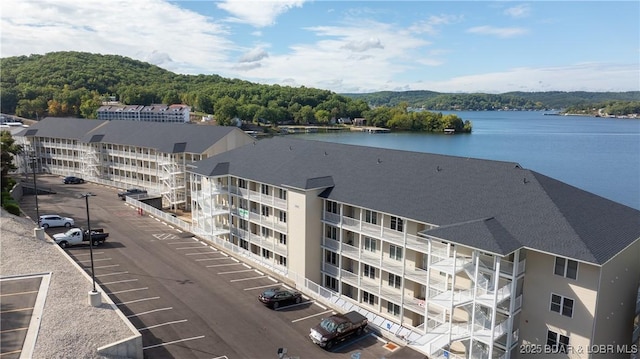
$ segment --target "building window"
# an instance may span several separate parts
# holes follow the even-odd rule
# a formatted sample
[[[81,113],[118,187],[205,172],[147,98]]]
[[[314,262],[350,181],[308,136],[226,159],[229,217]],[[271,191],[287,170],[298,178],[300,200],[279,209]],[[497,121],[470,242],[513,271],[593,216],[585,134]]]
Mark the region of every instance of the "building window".
[[[262,255],[263,257],[268,259],[271,258],[271,252],[268,250],[264,248],[262,248]]]
[[[400,312],[400,308],[399,305],[397,305],[391,302],[387,302],[387,312],[395,316],[399,316]]]
[[[261,212],[263,216],[268,217],[269,217],[270,213],[270,207],[266,206],[262,205],[264,206],[261,206]]]
[[[378,215],[377,212],[368,210],[365,210],[365,222],[368,223],[373,224],[377,224],[377,219]]]
[[[568,298],[558,295],[552,293],[551,298],[551,303],[550,310],[561,314],[568,317],[572,317],[574,303],[573,299]]]
[[[566,259],[561,257],[556,257],[555,262],[555,266],[554,273],[557,275],[572,279],[576,279],[577,277],[578,266],[578,262],[573,260]]]
[[[370,305],[375,305],[376,298],[375,295],[365,291],[363,291],[363,298],[362,296],[363,303],[366,303]]]
[[[552,331],[548,329],[547,340],[547,346],[549,347],[551,352],[567,353],[567,348],[569,345],[569,337],[560,334]]]
[[[285,268],[287,264],[286,260],[286,257],[282,256],[278,256],[278,261],[281,266],[285,266]]]
[[[283,211],[279,211],[279,218],[280,222],[286,223],[287,221],[287,213]]]
[[[287,198],[287,191],[283,189],[278,189],[278,198],[281,199],[286,200]]]
[[[396,246],[394,245],[390,245],[389,253],[389,257],[392,259],[398,260],[402,260],[402,247]]]
[[[333,265],[336,266],[338,265],[338,254],[334,252],[329,250],[325,250],[325,262]]]
[[[265,195],[269,195],[270,193],[270,188],[269,186],[265,184],[261,184],[261,193]]]
[[[326,201],[326,211],[330,213],[339,214],[339,210],[338,203],[333,201]]]
[[[265,227],[261,227],[261,233],[262,237],[268,238],[271,237],[271,230],[269,228]]]
[[[329,288],[335,291],[338,291],[338,281],[336,278],[326,275],[325,276],[325,287]]]
[[[286,245],[287,243],[287,235],[282,233],[279,233],[279,243],[283,245]]]
[[[377,240],[369,237],[365,237],[364,240],[364,249],[371,252],[376,252],[377,242]]]
[[[332,240],[337,240],[337,227],[329,226],[327,226],[327,232],[326,234],[327,238],[334,239]]]
[[[403,232],[403,219],[399,218],[400,217],[391,216],[391,223],[390,228],[399,232]]]
[[[389,272],[388,281],[388,285],[395,288],[399,289],[401,287],[401,283],[402,279],[400,276],[390,273]]]
[[[375,268],[369,265],[365,264],[364,263],[363,272],[364,276],[373,279],[375,279]]]
[[[238,179],[238,187],[241,188],[246,189],[247,187],[246,180],[242,179]]]

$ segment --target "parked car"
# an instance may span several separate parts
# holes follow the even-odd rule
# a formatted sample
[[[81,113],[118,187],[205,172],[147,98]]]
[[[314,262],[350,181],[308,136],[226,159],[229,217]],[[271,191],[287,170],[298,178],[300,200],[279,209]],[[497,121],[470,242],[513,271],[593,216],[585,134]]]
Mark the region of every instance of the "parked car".
[[[288,304],[296,304],[301,303],[302,299],[302,294],[296,291],[283,288],[276,287],[267,290],[260,294],[258,298],[260,302],[271,308],[276,309],[282,306]]]
[[[142,189],[134,188],[130,188],[125,191],[121,192],[118,193],[118,197],[122,199],[123,200],[125,200],[127,196],[132,196],[136,198],[147,194],[147,191]]]
[[[45,229],[52,227],[70,227],[74,226],[74,221],[72,218],[59,216],[60,215],[43,215],[39,217],[39,226]]]
[[[368,324],[368,319],[364,316],[356,311],[352,311],[345,314],[336,314],[321,320],[319,324],[310,329],[309,338],[319,346],[329,350],[336,344],[354,335],[361,336]]]
[[[63,183],[66,184],[81,184],[85,182],[83,178],[72,176],[68,176],[63,179]]]

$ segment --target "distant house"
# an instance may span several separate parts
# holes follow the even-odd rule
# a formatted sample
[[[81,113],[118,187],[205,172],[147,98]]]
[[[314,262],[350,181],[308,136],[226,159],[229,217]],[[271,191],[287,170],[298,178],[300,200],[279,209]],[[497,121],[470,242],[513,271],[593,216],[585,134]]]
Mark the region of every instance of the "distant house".
[[[351,118],[347,117],[342,117],[337,120],[338,125],[339,124],[352,124],[352,122]]]
[[[354,118],[353,121],[353,125],[356,126],[364,126],[366,124],[366,120],[363,118]]]

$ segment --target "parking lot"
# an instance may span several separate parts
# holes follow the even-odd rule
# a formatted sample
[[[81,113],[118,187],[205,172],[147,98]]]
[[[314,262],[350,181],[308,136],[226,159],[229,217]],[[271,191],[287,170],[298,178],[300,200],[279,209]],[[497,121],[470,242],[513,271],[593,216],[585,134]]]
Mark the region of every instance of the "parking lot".
[[[86,213],[85,200],[78,195],[89,191],[97,195],[89,199],[91,228],[102,228],[110,234],[105,244],[93,248],[95,279],[142,334],[145,358],[278,358],[278,348],[286,348],[285,358],[423,358],[424,356],[408,349],[389,346],[385,347],[386,341],[370,332],[337,345],[329,353],[308,340],[309,328],[315,325],[324,317],[333,314],[332,310],[306,297],[301,303],[281,307],[274,311],[264,306],[256,299],[263,290],[276,286],[286,286],[262,271],[238,260],[192,236],[169,226],[152,217],[140,214],[116,197],[117,189],[90,184],[63,185],[60,176],[42,176],[38,181],[55,190],[55,194],[38,196],[40,214],[57,214],[74,218],[77,226],[86,227]],[[71,258],[87,271],[92,271],[88,244],[65,249]],[[26,212],[35,217],[33,196],[25,196],[22,205]],[[49,228],[48,235],[63,232],[66,228]]]

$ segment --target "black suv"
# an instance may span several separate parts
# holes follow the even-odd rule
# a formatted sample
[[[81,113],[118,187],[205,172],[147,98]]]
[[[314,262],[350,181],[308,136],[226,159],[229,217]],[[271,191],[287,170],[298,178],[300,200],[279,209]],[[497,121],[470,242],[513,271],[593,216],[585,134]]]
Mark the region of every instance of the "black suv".
[[[123,200],[125,200],[127,196],[132,196],[137,198],[142,196],[140,195],[145,195],[146,197],[147,192],[146,190],[135,188],[130,188],[123,192],[118,192],[118,197],[122,199]]]
[[[63,179],[63,183],[66,184],[81,184],[85,182],[83,178],[72,176],[68,176]]]

